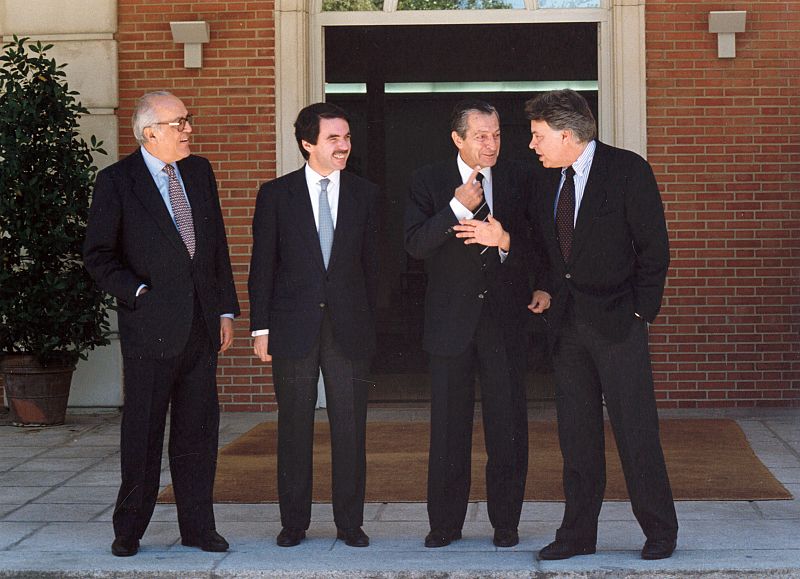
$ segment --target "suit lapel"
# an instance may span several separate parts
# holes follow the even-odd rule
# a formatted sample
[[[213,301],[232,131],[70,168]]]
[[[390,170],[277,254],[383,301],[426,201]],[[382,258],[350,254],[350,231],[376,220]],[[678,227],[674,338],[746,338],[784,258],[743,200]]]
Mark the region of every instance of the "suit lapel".
[[[464,183],[458,166],[458,162],[455,160],[448,163],[450,170],[445,176],[444,183],[440,190],[442,197],[437,205],[437,210],[449,204],[453,196],[454,191]],[[471,257],[476,263],[482,264],[482,255],[476,245],[464,246]],[[455,238],[459,243],[463,243],[463,239]],[[493,182],[493,192],[498,191]],[[492,171],[493,179],[497,179],[494,171]]]
[[[319,240],[319,236],[314,218],[307,181],[305,175],[305,166],[291,174],[289,186],[289,202],[292,208],[292,213],[296,218],[300,234],[307,244],[309,252],[319,267],[324,271],[325,269]]]
[[[346,244],[346,237],[356,230],[356,199],[353,187],[353,182],[348,173],[341,171],[340,176],[339,196],[336,225],[334,231],[334,236],[328,270],[331,270],[335,265],[337,256]]]
[[[506,171],[504,171],[505,166],[498,163],[491,170],[492,203],[491,214],[503,223],[506,216],[504,211],[507,203],[508,188]]]
[[[547,240],[552,243],[557,247],[560,255],[560,250],[557,238],[555,222],[555,204],[561,176],[560,170],[556,169],[547,169],[541,180],[541,191],[538,193],[542,195],[543,202],[542,229]]]
[[[572,251],[573,257],[579,254],[590,235],[596,213],[605,201],[606,163],[604,158],[605,151],[598,142],[579,210],[575,228]]]
[[[134,192],[142,204],[162,230],[166,237],[179,249],[185,250],[185,246],[156,185],[145,163],[139,149],[134,154],[132,175],[134,182]]]
[[[206,240],[199,232],[204,231],[203,223],[206,216],[206,209],[202,183],[199,179],[199,175],[194,172],[189,170],[185,162],[178,160],[178,165],[186,194],[191,208],[193,224],[195,233],[195,241],[196,245],[195,256],[199,253]]]

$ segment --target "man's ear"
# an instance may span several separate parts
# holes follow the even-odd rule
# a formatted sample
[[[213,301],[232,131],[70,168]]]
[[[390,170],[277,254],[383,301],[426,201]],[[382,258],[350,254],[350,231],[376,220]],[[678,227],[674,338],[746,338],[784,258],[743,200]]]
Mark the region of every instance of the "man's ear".
[[[145,127],[143,130],[143,134],[146,139],[148,141],[156,139],[155,133],[152,127]]]
[[[304,150],[305,150],[310,153],[312,149],[313,145],[307,141],[303,140],[301,140],[301,144]]]
[[[459,150],[462,148],[463,144],[463,140],[458,134],[455,130],[451,132],[451,137],[454,143]]]

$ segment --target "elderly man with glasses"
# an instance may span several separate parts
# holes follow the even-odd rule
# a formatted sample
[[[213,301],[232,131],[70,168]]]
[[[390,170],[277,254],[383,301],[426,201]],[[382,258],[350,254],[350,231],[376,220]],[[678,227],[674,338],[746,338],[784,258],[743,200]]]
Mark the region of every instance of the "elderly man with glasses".
[[[85,266],[99,286],[116,298],[124,374],[124,402],[121,432],[121,484],[113,517],[115,536],[111,552],[118,557],[135,555],[153,512],[159,487],[166,414],[170,410],[169,459],[182,544],[208,551],[227,551],[228,543],[216,532],[212,496],[217,455],[219,412],[216,384],[217,357],[233,342],[233,318],[239,311],[215,178],[208,160],[189,154],[193,119],[180,99],[167,92],[153,92],[140,97],[133,116],[133,132],[141,146],[130,155],[105,169],[97,175],[84,250]]]

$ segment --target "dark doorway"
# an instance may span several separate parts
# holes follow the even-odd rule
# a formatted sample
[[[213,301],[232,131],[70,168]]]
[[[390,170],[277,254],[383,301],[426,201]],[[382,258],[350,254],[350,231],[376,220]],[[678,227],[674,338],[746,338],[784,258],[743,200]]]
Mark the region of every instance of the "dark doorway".
[[[380,185],[382,193],[381,240],[381,278],[378,307],[378,350],[372,370],[381,377],[377,399],[427,399],[427,357],[421,350],[425,280],[422,263],[410,258],[403,248],[403,214],[411,174],[419,167],[438,160],[455,157],[456,151],[450,136],[449,117],[454,104],[465,97],[479,97],[493,104],[501,114],[502,157],[537,162],[527,147],[530,138],[529,125],[524,116],[524,103],[538,90],[597,81],[597,25],[592,23],[566,24],[462,25],[334,27],[325,28],[325,58],[326,100],[342,106],[350,114],[353,145],[349,169]],[[546,368],[541,337],[532,337],[532,367]],[[533,398],[550,397],[549,387],[534,386],[528,389]],[[582,92],[597,111],[597,89]]]

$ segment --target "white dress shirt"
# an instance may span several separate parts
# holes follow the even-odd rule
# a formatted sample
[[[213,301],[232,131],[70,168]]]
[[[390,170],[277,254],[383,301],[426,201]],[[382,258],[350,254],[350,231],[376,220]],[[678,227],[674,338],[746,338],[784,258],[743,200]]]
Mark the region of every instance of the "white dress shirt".
[[[494,216],[493,207],[493,195],[491,167],[484,167],[479,171],[483,176],[482,186],[484,194],[484,198],[489,208],[490,213]],[[472,219],[474,214],[459,201],[454,196],[450,202],[450,206],[458,220]],[[462,179],[462,183],[466,183],[474,169],[464,162],[459,153],[457,156],[457,164]],[[508,254],[498,247],[498,252],[502,262],[504,262]]]

